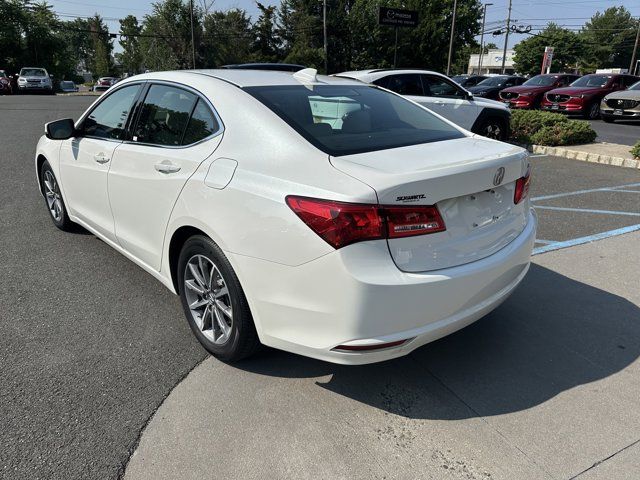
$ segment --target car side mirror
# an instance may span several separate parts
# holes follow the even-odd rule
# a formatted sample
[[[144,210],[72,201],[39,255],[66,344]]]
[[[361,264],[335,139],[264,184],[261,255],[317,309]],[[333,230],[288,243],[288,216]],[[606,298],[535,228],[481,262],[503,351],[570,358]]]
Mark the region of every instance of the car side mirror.
[[[464,94],[464,97],[465,99],[470,101],[474,99],[473,94],[470,92],[466,91]]]
[[[73,137],[76,133],[74,121],[71,119],[63,119],[50,122],[45,125],[45,134],[47,138],[54,140],[65,140]]]

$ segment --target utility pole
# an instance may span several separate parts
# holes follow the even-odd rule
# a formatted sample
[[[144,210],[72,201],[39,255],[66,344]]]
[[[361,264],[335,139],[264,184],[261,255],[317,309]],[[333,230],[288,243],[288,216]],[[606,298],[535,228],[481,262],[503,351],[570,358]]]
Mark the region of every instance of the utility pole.
[[[327,32],[327,21],[326,17],[327,9],[327,0],[323,0],[323,33],[324,41],[323,39],[324,45],[324,59],[325,75],[328,75],[328,55]]]
[[[640,17],[638,20],[638,27],[635,42],[631,60],[629,70],[629,74],[633,74],[636,66],[635,62],[640,38]]]
[[[449,49],[447,66],[446,75],[449,76],[450,72],[452,52],[453,43],[455,27],[455,23],[457,7],[457,0],[454,0],[452,20],[451,29]]]
[[[484,46],[483,40],[484,38],[484,34],[486,15],[487,7],[493,5],[492,3],[485,3],[484,6],[481,35],[480,50],[478,66],[478,75],[481,75],[482,62],[483,58]]]
[[[194,33],[194,13],[193,0],[190,0],[190,9],[191,31],[191,36],[192,58],[192,66],[194,70],[196,67],[195,44]]]
[[[501,72],[504,76],[505,72],[505,68],[506,56],[509,34],[510,30],[510,23],[512,7],[512,0],[509,0],[508,15],[507,21],[505,38],[503,52]]]

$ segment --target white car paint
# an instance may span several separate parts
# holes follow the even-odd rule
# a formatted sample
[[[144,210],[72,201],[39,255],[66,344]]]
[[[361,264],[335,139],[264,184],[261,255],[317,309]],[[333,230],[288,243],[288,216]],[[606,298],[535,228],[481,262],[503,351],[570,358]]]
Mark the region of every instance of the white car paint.
[[[336,76],[356,79],[366,83],[373,83],[391,75],[414,74],[424,74],[441,79],[453,85],[458,89],[467,93],[469,98],[456,98],[432,96],[423,96],[407,95],[406,97],[428,108],[438,114],[464,128],[470,131],[483,108],[496,109],[505,112],[509,112],[508,108],[501,102],[479,97],[473,97],[471,93],[444,75],[433,71],[417,69],[379,69],[377,70],[368,70],[350,71],[336,74]]]
[[[182,227],[196,227],[222,248],[243,286],[261,343],[296,353],[342,364],[372,363],[404,355],[418,347],[470,324],[503,302],[524,277],[529,265],[537,225],[527,198],[516,206],[512,203],[514,183],[528,172],[527,152],[521,148],[469,134],[460,128],[465,138],[351,155],[329,156],[297,133],[292,127],[240,87],[268,85],[299,85],[302,81],[287,72],[236,70],[156,72],[125,79],[95,102],[94,106],[125,86],[138,82],[166,82],[195,90],[214,107],[223,128],[201,143],[182,148],[164,148],[136,143],[83,138],[60,141],[42,137],[37,145],[36,165],[47,159],[56,175],[70,217],[160,280],[171,292],[176,292],[169,247],[174,236]],[[361,204],[405,205],[399,197],[419,195],[415,205],[438,205],[448,230],[416,237],[364,241],[335,249],[310,229],[284,202],[287,194]],[[337,345],[374,345],[407,339],[401,346],[357,353],[333,350]],[[351,86],[361,84],[352,80],[320,76],[305,87],[323,84]],[[158,164],[170,164],[180,169],[167,174],[157,170]],[[504,173],[498,188],[492,183],[499,169]]]

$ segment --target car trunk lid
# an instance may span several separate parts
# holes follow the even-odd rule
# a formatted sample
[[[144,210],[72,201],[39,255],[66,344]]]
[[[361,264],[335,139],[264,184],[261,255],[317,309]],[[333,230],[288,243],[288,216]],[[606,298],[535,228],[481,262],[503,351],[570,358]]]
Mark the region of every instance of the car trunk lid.
[[[399,269],[409,272],[419,272],[451,267],[475,261],[495,253],[516,238],[526,225],[528,214],[528,201],[514,204],[515,181],[524,176],[529,166],[526,151],[518,147],[474,136],[459,139],[330,158],[334,167],[370,185],[376,191],[380,205],[437,205],[445,224],[445,231],[424,235],[387,239],[390,253]]]

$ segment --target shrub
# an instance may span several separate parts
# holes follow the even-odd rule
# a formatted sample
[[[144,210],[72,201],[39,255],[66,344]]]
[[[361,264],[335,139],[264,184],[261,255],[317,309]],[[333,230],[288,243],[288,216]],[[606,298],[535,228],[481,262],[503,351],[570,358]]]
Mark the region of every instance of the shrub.
[[[568,121],[550,126],[545,126],[536,132],[531,137],[531,142],[535,144],[548,146],[569,145],[583,144],[592,142],[596,139],[597,133],[591,128],[590,123],[573,120]]]
[[[630,151],[634,158],[639,158],[640,160],[640,141],[634,145]]]
[[[567,117],[561,114],[541,111],[529,110],[514,110],[511,116],[511,140],[520,143],[528,144],[532,143],[531,136],[543,127],[548,127],[568,122]]]
[[[593,142],[597,135],[589,123],[568,119],[565,115],[556,113],[531,110],[517,110],[511,113],[511,140],[518,143],[544,145],[548,146],[571,145]]]

